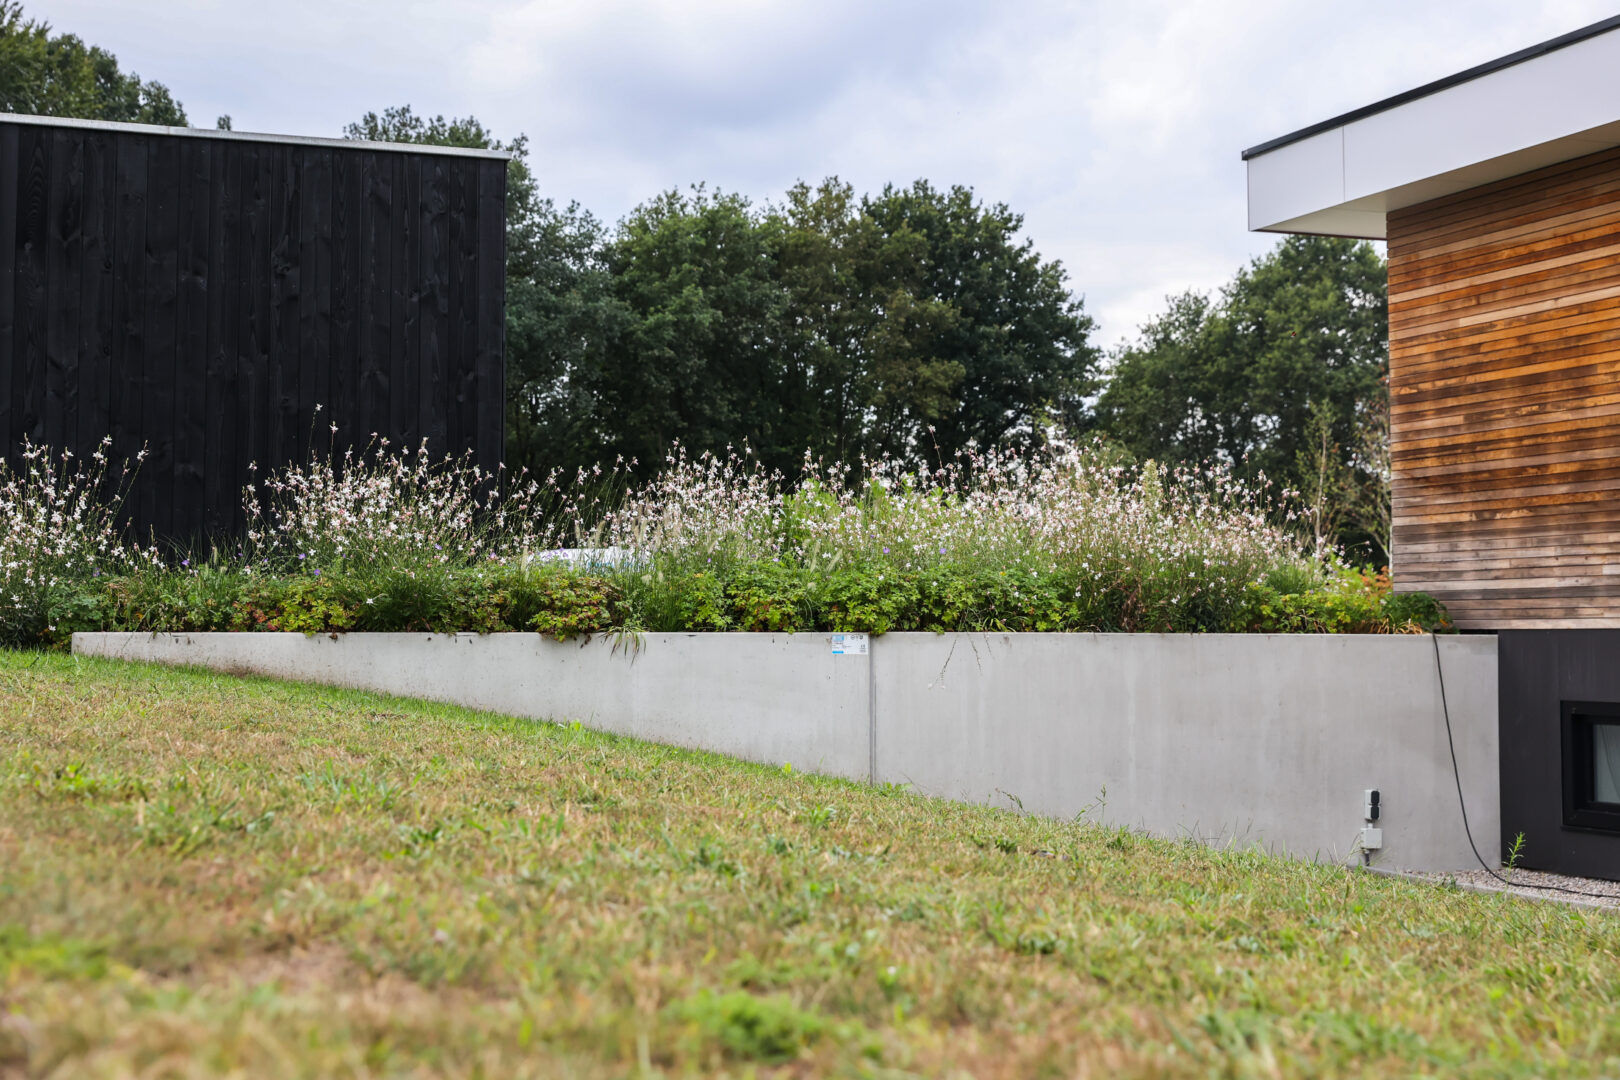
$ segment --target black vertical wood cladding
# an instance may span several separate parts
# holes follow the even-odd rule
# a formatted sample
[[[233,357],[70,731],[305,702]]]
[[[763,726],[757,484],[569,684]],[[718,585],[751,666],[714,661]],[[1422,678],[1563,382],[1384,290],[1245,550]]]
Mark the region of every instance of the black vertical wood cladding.
[[[181,541],[228,540],[245,528],[242,485],[313,449],[364,447],[375,433],[397,445],[427,438],[433,453],[469,453],[486,469],[502,459],[505,169],[497,159],[0,121],[0,437],[14,467],[26,441],[88,458],[108,435],[115,461],[146,452],[126,505],[137,534]]]
[[[1506,630],[1498,633],[1499,747],[1501,815],[1503,851],[1510,850],[1520,833],[1524,838],[1521,865],[1531,869],[1620,881],[1620,833],[1565,824],[1562,766],[1562,707],[1565,702],[1620,703],[1620,630]]]

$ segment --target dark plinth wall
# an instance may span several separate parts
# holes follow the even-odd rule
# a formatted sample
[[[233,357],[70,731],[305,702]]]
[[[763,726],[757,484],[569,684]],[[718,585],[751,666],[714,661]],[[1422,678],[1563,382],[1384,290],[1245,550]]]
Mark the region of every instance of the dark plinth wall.
[[[1500,751],[1503,851],[1509,851],[1518,832],[1526,837],[1522,864],[1529,868],[1609,879],[1620,879],[1620,831],[1566,824],[1563,742],[1564,703],[1620,703],[1620,630],[1583,630],[1503,630],[1498,634]]]
[[[470,451],[484,467],[498,464],[502,451],[505,158],[499,155],[56,121],[0,116],[0,438],[13,465],[25,439],[88,456],[107,434],[116,460],[149,449],[127,506],[137,530],[175,538],[234,535],[242,526],[240,491],[252,462],[261,470],[308,455],[312,436],[324,450],[337,423],[340,445],[368,442],[372,433],[442,451]]]

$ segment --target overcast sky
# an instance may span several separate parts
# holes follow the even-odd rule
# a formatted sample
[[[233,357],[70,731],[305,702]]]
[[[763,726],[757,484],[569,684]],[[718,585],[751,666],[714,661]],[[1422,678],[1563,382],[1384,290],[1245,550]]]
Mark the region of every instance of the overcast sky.
[[[1160,308],[1167,293],[1214,288],[1276,238],[1246,233],[1242,148],[1601,19],[1614,9],[1586,0],[1417,0],[1061,3],[1044,0],[217,0],[25,0],[26,11],[116,53],[123,67],[167,84],[199,127],[228,112],[237,130],[332,136],[366,111],[409,102],[418,112],[476,116],[502,137],[526,132],[545,193],[561,202],[576,200],[610,222],[657,191],[701,181],[760,200],[775,198],[792,182],[839,175],[863,191],[924,177],[941,186],[959,182],[1024,214],[1027,233],[1045,257],[1061,259],[1099,326],[1098,343],[1112,346]]]

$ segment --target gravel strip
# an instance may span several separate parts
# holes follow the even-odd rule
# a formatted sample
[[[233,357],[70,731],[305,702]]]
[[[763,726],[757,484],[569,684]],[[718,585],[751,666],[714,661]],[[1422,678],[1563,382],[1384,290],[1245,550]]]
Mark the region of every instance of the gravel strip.
[[[1414,879],[1437,882],[1454,881],[1462,887],[1480,892],[1503,893],[1529,899],[1548,900],[1607,910],[1620,910],[1620,882],[1569,876],[1522,869],[1498,872],[1514,884],[1506,886],[1483,870],[1465,871],[1449,873],[1413,873],[1405,875]]]

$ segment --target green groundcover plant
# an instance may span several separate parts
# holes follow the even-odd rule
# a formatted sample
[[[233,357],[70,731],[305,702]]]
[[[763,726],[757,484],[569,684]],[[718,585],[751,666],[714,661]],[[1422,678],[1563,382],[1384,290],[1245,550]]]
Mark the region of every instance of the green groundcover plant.
[[[1312,546],[1284,494],[1238,482],[1229,471],[1132,464],[1104,446],[1057,445],[1034,453],[962,453],[932,472],[913,472],[889,460],[829,464],[808,460],[794,480],[765,470],[748,453],[690,458],[676,446],[652,481],[630,485],[623,462],[566,477],[489,474],[463,458],[435,459],[424,445],[399,448],[382,441],[363,451],[321,456],[252,480],[243,491],[249,528],[238,550],[162,554],[127,544],[116,527],[121,488],[108,482],[102,460],[85,469],[30,446],[23,471],[0,473],[5,525],[0,540],[0,638],[7,644],[62,644],[76,631],[532,631],[563,639],[612,631],[997,631],[1389,633],[1447,629],[1445,611],[1427,595],[1394,593],[1387,574],[1353,569],[1331,549]]]

